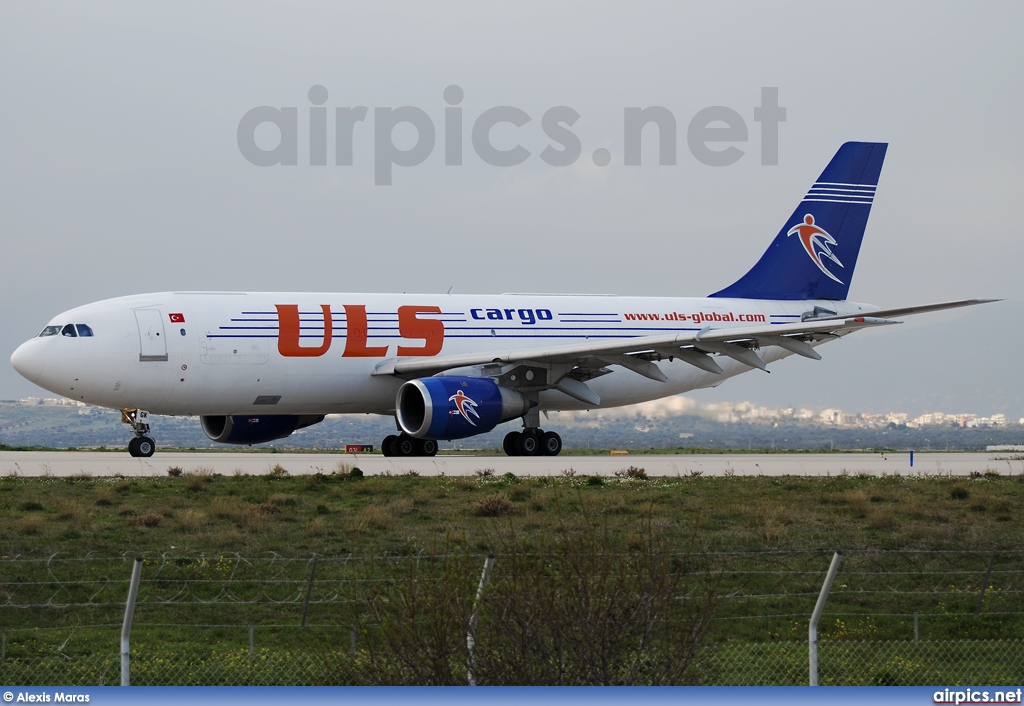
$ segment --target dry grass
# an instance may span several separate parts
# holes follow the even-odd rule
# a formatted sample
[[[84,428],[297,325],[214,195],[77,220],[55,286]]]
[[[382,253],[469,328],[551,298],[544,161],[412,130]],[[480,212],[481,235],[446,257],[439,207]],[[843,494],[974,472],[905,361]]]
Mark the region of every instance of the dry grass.
[[[375,504],[363,507],[357,514],[354,523],[350,523],[350,528],[355,531],[364,531],[368,529],[375,529],[382,530],[389,529],[395,525],[396,520],[395,516],[388,507],[384,505]]]
[[[769,542],[777,542],[788,533],[788,527],[793,524],[793,515],[791,509],[782,503],[764,499],[756,507],[751,513],[762,539]]]
[[[158,512],[152,511],[148,511],[140,514],[134,514],[129,517],[128,522],[129,526],[138,528],[142,527],[149,528],[155,528],[163,521],[164,515]]]
[[[41,515],[33,514],[29,514],[15,520],[13,524],[15,530],[18,534],[25,535],[37,535],[41,534],[45,525],[45,520]]]
[[[866,517],[870,507],[870,499],[866,493],[862,491],[851,491],[842,494],[841,498],[842,502],[860,518]]]
[[[116,502],[117,498],[116,494],[112,488],[108,487],[99,487],[95,493],[95,504],[98,506],[111,506]]]
[[[284,477],[289,475],[289,473],[282,465],[278,463],[271,467],[269,471],[269,475],[276,477]]]
[[[179,526],[183,529],[190,532],[196,532],[206,524],[207,516],[203,511],[195,509],[186,509],[176,518]]]
[[[898,525],[895,514],[890,508],[877,508],[872,511],[868,521],[868,527],[877,530],[889,530],[894,528]]]
[[[515,507],[509,498],[503,493],[494,493],[484,496],[473,503],[471,510],[474,515],[485,517],[499,517],[515,513]]]
[[[228,519],[235,519],[236,516],[243,511],[244,502],[240,498],[234,497],[215,497],[210,504],[210,509],[216,517]]]
[[[206,467],[200,467],[195,470],[183,473],[186,480],[187,487],[194,492],[199,492],[205,489],[207,485],[213,476],[213,469]]]
[[[217,497],[210,503],[210,509],[216,517],[229,520],[246,529],[258,531],[265,529],[271,516],[276,514],[280,511],[278,505],[269,501],[261,503],[248,503],[237,497]]]
[[[409,497],[403,497],[391,501],[387,507],[392,513],[398,517],[406,516],[412,512],[415,504],[413,498]]]
[[[327,520],[321,517],[312,519],[307,527],[307,533],[312,536],[319,537],[323,537],[330,533],[331,527]]]
[[[297,495],[285,493],[274,493],[269,497],[267,502],[278,507],[284,507],[297,506],[300,500]]]
[[[59,498],[55,502],[55,509],[59,518],[64,520],[68,520],[77,526],[88,524],[91,518],[90,514],[81,501],[74,499]]]

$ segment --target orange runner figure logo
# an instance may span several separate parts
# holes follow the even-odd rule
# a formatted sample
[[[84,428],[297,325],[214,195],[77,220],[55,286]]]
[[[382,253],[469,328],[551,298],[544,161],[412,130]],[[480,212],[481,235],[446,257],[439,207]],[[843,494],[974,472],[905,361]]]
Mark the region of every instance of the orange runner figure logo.
[[[480,415],[476,410],[477,403],[467,396],[462,390],[458,390],[455,394],[450,397],[449,401],[455,403],[457,411],[452,411],[451,414],[459,414],[468,422],[472,425],[476,426],[475,422],[469,416],[470,413],[479,419]]]
[[[820,270],[830,278],[841,284],[845,284],[835,276],[822,264],[821,256],[827,258],[842,268],[842,264],[828,246],[837,245],[836,241],[831,235],[821,228],[815,225],[813,215],[805,214],[803,223],[794,226],[787,232],[787,236],[797,234],[804,249]]]

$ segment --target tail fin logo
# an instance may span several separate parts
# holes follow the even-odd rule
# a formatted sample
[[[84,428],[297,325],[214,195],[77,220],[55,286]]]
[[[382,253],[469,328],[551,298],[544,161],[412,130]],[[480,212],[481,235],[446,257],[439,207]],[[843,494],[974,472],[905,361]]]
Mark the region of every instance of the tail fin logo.
[[[457,411],[452,411],[451,414],[458,414],[464,418],[471,425],[476,426],[475,422],[468,416],[471,414],[479,420],[480,414],[476,411],[477,403],[465,394],[462,390],[459,390],[449,398],[449,402],[454,402]]]
[[[793,227],[787,232],[787,236],[797,234],[804,249],[819,269],[830,278],[840,284],[845,284],[829,271],[822,262],[822,257],[829,259],[841,268],[843,265],[829,247],[838,243],[828,232],[816,225],[812,214],[805,214],[804,222]]]

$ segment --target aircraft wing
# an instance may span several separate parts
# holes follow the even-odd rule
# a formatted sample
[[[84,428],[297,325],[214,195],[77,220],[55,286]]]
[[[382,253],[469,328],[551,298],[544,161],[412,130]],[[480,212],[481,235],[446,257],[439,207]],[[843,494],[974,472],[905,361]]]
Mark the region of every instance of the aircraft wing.
[[[500,375],[508,366],[523,365],[546,369],[545,381],[538,379],[537,389],[555,388],[588,403],[599,404],[599,397],[585,385],[585,380],[607,373],[606,365],[619,365],[650,379],[664,382],[668,379],[655,363],[663,358],[677,358],[712,373],[722,373],[721,369],[709,354],[716,353],[730,357],[752,367],[766,369],[765,363],[753,350],[762,346],[775,345],[809,358],[820,358],[809,342],[832,338],[863,328],[900,323],[874,316],[858,316],[788,324],[725,328],[706,327],[702,330],[626,338],[588,340],[571,344],[503,349],[467,354],[389,359],[379,363],[373,374],[412,377],[428,376],[467,367],[479,367],[484,374]]]
[[[879,310],[870,312],[872,317],[886,318],[901,317],[916,314],[944,310],[1000,301],[1002,299],[980,298],[907,307]],[[848,317],[837,315],[828,319],[843,319]],[[817,316],[816,321],[827,320]]]

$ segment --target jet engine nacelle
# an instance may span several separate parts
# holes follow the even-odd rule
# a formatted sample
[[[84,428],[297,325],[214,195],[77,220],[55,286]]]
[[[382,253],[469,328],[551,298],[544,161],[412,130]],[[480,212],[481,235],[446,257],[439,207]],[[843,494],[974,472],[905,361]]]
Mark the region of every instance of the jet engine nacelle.
[[[287,437],[297,430],[323,421],[324,415],[237,415],[233,416],[201,416],[201,423],[204,433],[212,440],[219,443],[244,445],[259,444]]]
[[[449,440],[465,438],[490,431],[499,424],[524,415],[530,408],[532,403],[523,393],[502,387],[488,378],[452,377],[442,376],[407,381],[399,390],[396,403],[396,414],[399,425],[405,433],[416,438]]]

